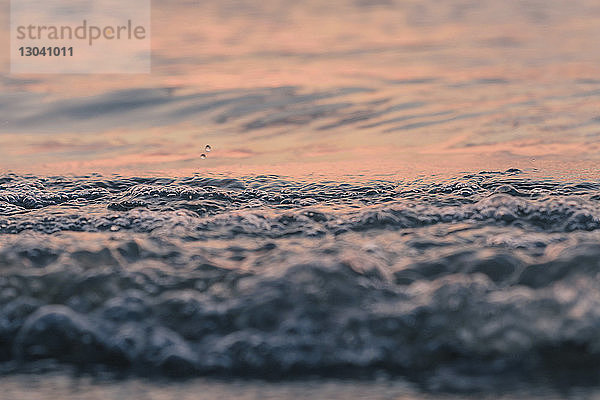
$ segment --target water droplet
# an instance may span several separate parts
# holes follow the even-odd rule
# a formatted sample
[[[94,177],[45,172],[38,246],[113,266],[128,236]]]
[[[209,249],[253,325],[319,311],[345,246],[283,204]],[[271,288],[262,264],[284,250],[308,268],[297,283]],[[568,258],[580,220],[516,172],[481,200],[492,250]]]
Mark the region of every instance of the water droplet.
[[[206,155],[205,154],[201,154],[200,158],[202,159],[206,159]]]
[[[205,151],[208,152],[210,152],[212,149],[210,145],[206,145],[205,147]]]

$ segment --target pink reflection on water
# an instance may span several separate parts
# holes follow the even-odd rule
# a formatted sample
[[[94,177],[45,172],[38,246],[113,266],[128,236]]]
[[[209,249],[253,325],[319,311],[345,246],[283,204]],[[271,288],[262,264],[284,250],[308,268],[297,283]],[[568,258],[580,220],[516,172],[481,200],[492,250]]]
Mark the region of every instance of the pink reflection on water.
[[[486,169],[488,163],[512,168],[533,157],[563,162],[597,160],[600,153],[594,139],[598,133],[596,85],[589,78],[600,76],[600,54],[596,42],[600,34],[598,2],[587,0],[570,3],[552,0],[539,7],[518,1],[474,2],[466,9],[454,1],[397,2],[368,6],[346,0],[295,2],[284,0],[257,3],[249,1],[211,1],[188,4],[155,3],[152,12],[153,71],[151,75],[9,76],[1,84],[5,91],[39,95],[41,100],[28,103],[27,110],[36,118],[45,105],[64,99],[83,99],[129,89],[169,87],[176,102],[157,107],[125,108],[119,113],[95,116],[93,106],[86,117],[64,116],[47,123],[52,136],[37,134],[41,127],[16,129],[4,128],[0,138],[0,164],[4,170],[52,172],[57,171],[156,171],[231,170],[336,171],[339,175],[355,172],[367,165],[370,171],[432,171],[429,163],[454,165],[449,169]],[[257,100],[252,104],[214,106],[205,110],[194,100],[182,100],[185,96],[227,89],[242,99],[242,89],[289,87],[298,86],[298,96],[317,92],[332,93],[343,87],[363,87],[371,90],[289,105],[285,96]],[[206,160],[198,160],[204,142],[218,145]],[[158,112],[167,110],[173,119],[152,120]],[[409,102],[422,103],[413,109],[393,108]],[[198,108],[198,114],[188,113],[177,120],[178,112]],[[123,116],[135,116],[135,124]],[[342,104],[338,110],[325,108]],[[256,111],[243,113],[255,105]]]

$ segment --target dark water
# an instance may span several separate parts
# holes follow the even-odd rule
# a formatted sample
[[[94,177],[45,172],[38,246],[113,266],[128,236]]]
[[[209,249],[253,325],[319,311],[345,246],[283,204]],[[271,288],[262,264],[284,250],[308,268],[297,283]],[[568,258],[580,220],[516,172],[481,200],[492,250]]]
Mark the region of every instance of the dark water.
[[[0,398],[31,399],[302,398],[427,398],[456,391],[514,398],[556,397],[587,398],[597,395],[600,359],[600,142],[600,50],[600,6],[597,0],[329,0],[207,0],[152,3],[152,75],[18,75],[0,72]],[[8,52],[3,52],[0,66],[7,64]],[[8,20],[0,29],[7,36]]]
[[[53,177],[3,175],[0,180],[0,357],[5,374],[38,367],[41,360],[54,360],[77,369],[93,370],[101,366],[133,375],[173,377],[210,375],[287,379],[310,376],[362,377],[401,376],[427,388],[450,390],[500,387],[508,382],[535,382],[553,386],[596,383],[600,358],[600,296],[597,288],[600,265],[600,184],[592,182],[564,182],[513,169],[502,172],[481,172],[442,181],[302,181],[273,176],[231,178],[194,176],[182,178],[131,178],[115,176]]]

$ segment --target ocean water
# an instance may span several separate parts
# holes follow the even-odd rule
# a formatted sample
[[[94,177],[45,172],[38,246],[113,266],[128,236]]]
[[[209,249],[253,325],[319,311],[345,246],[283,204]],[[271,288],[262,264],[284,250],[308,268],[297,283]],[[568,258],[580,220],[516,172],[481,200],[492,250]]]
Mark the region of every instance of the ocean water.
[[[197,176],[181,178],[45,177],[8,174],[1,177],[0,262],[0,356],[5,373],[17,373],[44,365],[48,359],[82,371],[110,370],[125,374],[168,377],[221,376],[272,379],[290,379],[315,376],[345,378],[403,377],[432,390],[482,389],[529,382],[549,385],[594,384],[598,378],[600,319],[599,265],[600,261],[600,183],[558,181],[516,169],[501,172],[481,172],[439,182],[376,180],[364,182],[296,181],[275,176],[257,176],[237,179]]]
[[[153,6],[151,75],[0,75],[0,398],[20,399],[315,398],[591,398],[598,395],[600,355],[600,113],[600,6],[596,0],[506,0],[379,0],[289,1],[212,0],[198,3],[168,1]]]

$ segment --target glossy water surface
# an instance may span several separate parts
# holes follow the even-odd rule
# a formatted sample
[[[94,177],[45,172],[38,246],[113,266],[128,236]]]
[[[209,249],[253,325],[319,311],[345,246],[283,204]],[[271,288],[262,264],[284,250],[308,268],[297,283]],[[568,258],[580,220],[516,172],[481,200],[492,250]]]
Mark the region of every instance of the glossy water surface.
[[[424,397],[423,392],[370,387],[381,378],[408,382],[421,390],[498,392],[520,387],[533,397],[538,386],[559,396],[579,396],[570,387],[594,392],[600,358],[600,185],[599,181],[600,87],[600,6],[596,0],[421,1],[403,0],[267,1],[231,0],[194,3],[167,1],[153,7],[153,74],[124,76],[0,75],[0,356],[1,385],[25,398],[22,382],[30,377],[59,398],[42,371],[68,369],[100,376],[107,371],[131,378],[101,388],[84,382],[74,395],[137,385],[138,377],[195,377],[280,379],[351,378],[350,392],[373,391],[373,398]],[[155,387],[146,397],[197,393],[196,383]],[[292,382],[280,389],[245,381],[244,387],[271,396],[296,397]],[[316,391],[331,398],[348,392],[348,386],[321,380]],[[237,387],[202,381],[198,385],[230,397]]]

